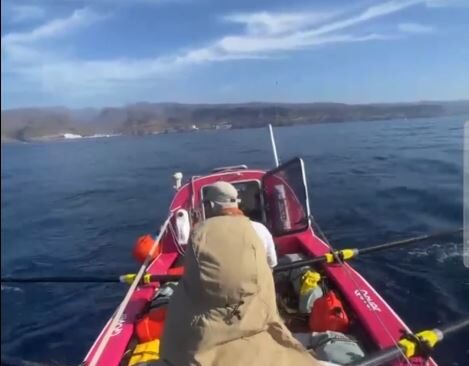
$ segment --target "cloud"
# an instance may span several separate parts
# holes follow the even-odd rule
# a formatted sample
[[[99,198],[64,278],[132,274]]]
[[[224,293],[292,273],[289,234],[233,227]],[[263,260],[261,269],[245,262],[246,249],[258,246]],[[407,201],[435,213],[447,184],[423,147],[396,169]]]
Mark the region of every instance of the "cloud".
[[[333,22],[311,31],[311,34],[316,36],[347,28],[358,25],[365,22],[401,11],[412,6],[419,4],[426,0],[390,0],[392,1],[385,2],[381,4],[372,6],[357,15]]]
[[[52,20],[28,32],[9,33],[2,38],[2,50],[5,49],[8,63],[6,69],[20,79],[38,82],[44,91],[58,95],[59,93],[87,95],[96,95],[100,93],[112,93],[117,84],[137,81],[141,83],[166,77],[186,66],[233,60],[247,60],[277,57],[293,51],[331,44],[338,44],[390,40],[400,36],[395,34],[384,34],[360,31],[359,25],[403,10],[429,0],[391,0],[363,9],[358,12],[274,12],[233,13],[221,17],[222,21],[242,26],[239,31],[224,35],[201,47],[153,58],[137,59],[120,58],[108,60],[96,60],[92,61],[69,58],[51,51],[43,41],[49,40],[58,42],[69,33],[79,28],[87,26],[103,17],[86,8],[75,10],[69,17]],[[409,33],[409,23],[400,30]]]
[[[96,21],[102,17],[87,8],[85,8],[75,10],[70,16],[64,18],[60,18],[52,20],[28,32],[22,32],[10,33],[2,37],[2,44],[7,44],[29,43],[45,39],[60,37],[62,37],[74,30],[88,25]]]
[[[45,10],[41,7],[34,5],[12,5],[8,10],[9,15],[10,13],[10,18],[12,22],[16,23],[20,23],[26,21],[34,20],[43,18],[45,15]]]
[[[402,23],[398,25],[398,28],[401,32],[413,34],[425,34],[434,33],[435,31],[434,27],[417,23]]]
[[[333,15],[330,13],[316,13],[312,12],[296,13],[280,13],[278,14],[265,12],[247,13],[237,13],[224,16],[222,19],[227,22],[243,24],[246,28],[247,33],[252,34],[263,34],[278,35],[304,28],[317,24],[324,21]]]
[[[34,71],[34,65],[38,65],[42,69],[42,63],[54,63],[60,61],[62,57],[52,50],[44,46],[45,41],[57,40],[65,37],[76,30],[83,28],[106,17],[92,11],[88,8],[74,10],[68,17],[54,19],[44,23],[29,31],[9,33],[1,37],[2,60],[2,64],[5,60],[5,67],[11,72],[15,72],[20,75],[25,74],[24,69],[20,66],[29,65]],[[25,75],[31,75],[29,72]]]
[[[268,13],[236,14],[223,17],[227,21],[244,24],[246,29],[242,34],[226,36],[204,49],[209,57],[206,61],[211,61],[215,54],[227,56],[232,56],[236,55],[240,58],[249,55],[264,55],[272,53],[302,49],[309,47],[331,43],[360,42],[365,41],[395,39],[396,35],[370,34],[363,34],[354,32],[342,33],[346,29],[354,27],[362,23],[400,11],[414,5],[421,3],[426,0],[392,0],[379,5],[372,6],[356,15],[336,19],[335,14],[317,13],[278,13]]]

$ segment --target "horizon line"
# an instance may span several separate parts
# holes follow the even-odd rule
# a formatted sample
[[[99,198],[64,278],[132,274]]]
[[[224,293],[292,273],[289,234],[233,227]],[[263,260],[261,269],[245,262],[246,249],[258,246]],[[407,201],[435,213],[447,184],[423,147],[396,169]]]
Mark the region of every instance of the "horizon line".
[[[165,101],[145,101],[145,100],[117,105],[105,105],[98,107],[93,107],[89,106],[85,107],[70,107],[62,105],[40,106],[23,106],[1,109],[1,113],[9,111],[32,109],[43,109],[41,110],[54,109],[81,110],[92,109],[123,108],[140,104],[153,104],[160,105],[169,104],[188,105],[192,106],[205,105],[215,106],[226,105],[243,105],[254,104],[277,105],[295,105],[330,104],[356,106],[359,105],[398,105],[413,104],[436,103],[442,103],[469,102],[469,96],[468,98],[448,99],[434,99],[409,101],[387,102],[364,102],[350,103],[334,101],[288,102],[264,101],[225,102],[187,102]]]

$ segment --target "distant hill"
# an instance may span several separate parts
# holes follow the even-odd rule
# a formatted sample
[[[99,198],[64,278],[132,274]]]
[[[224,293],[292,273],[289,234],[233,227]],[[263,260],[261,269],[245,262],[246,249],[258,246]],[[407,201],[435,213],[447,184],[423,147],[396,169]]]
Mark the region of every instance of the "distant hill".
[[[262,127],[269,123],[276,125],[286,125],[383,120],[405,118],[410,119],[415,118],[436,117],[463,114],[469,114],[469,100],[449,102],[431,102],[353,105],[338,103],[262,103],[258,102],[234,104],[192,104],[170,103],[138,103],[121,107],[97,109],[93,108],[81,109],[53,108],[25,108],[6,110],[1,112],[1,132],[2,142],[19,140],[20,141],[47,140],[61,137],[65,134],[75,134],[86,136],[97,134],[110,134],[141,135],[166,132],[186,131],[194,128],[205,129],[221,127],[242,128]]]

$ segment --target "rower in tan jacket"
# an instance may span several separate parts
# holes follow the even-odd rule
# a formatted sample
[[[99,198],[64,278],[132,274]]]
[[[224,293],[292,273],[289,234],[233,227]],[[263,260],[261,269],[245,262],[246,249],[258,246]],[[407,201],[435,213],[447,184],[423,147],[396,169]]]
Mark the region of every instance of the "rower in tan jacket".
[[[269,366],[315,366],[319,364],[292,335],[282,322],[276,307],[274,283],[271,271],[266,260],[266,253],[263,245],[248,218],[235,208],[212,202],[211,207],[221,206],[216,215],[201,223],[194,231],[185,255],[185,268],[184,275],[170,301],[161,347],[161,359],[171,366],[244,366],[250,365]],[[229,203],[233,201],[227,197]],[[208,195],[210,201],[210,189]]]

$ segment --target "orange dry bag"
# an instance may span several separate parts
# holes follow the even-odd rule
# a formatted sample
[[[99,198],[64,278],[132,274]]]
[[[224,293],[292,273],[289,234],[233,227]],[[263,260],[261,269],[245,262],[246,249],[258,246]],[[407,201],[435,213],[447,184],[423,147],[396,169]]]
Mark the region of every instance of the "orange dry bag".
[[[140,342],[148,342],[156,339],[160,339],[163,332],[164,322],[166,315],[166,307],[159,307],[149,311],[145,316],[136,323],[136,334]]]
[[[133,254],[135,258],[138,262],[142,263],[144,262],[152,247],[154,243],[154,239],[151,235],[147,234],[139,237],[134,247]],[[160,246],[158,245],[155,251],[152,256],[152,259],[156,258],[157,256],[160,252]]]
[[[326,294],[315,301],[309,318],[309,326],[310,330],[316,332],[333,331],[342,332],[342,333],[346,332],[349,325],[349,319],[345,311],[341,302],[333,291],[330,291]]]

